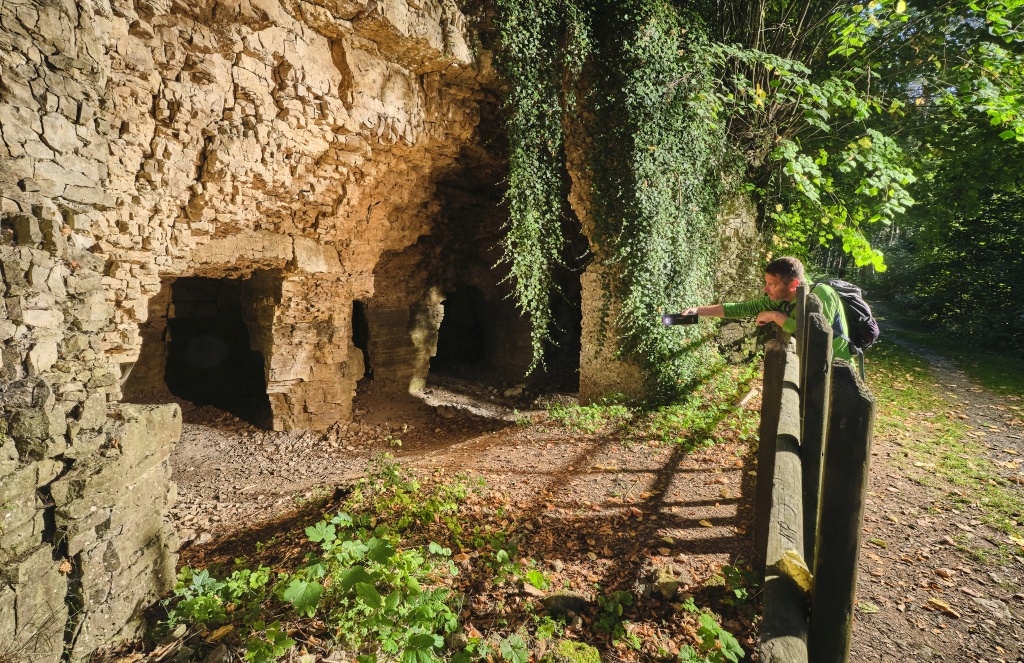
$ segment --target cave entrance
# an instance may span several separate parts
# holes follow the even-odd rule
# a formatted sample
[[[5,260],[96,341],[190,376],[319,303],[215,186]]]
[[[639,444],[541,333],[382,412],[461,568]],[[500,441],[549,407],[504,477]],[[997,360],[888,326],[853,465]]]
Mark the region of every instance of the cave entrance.
[[[443,304],[443,316],[439,327],[436,352],[430,363],[430,370],[456,374],[478,374],[487,369],[490,362],[492,328],[486,300],[481,290],[474,286],[463,286],[447,294]]]
[[[271,419],[262,354],[250,348],[249,332],[244,315],[245,280],[196,277],[183,277],[166,281],[161,291],[150,303],[150,318],[141,330],[143,345],[139,360],[128,376],[124,386],[125,400],[136,402],[165,402],[169,397],[185,400],[197,405],[217,408],[260,427],[268,427]]]
[[[357,300],[353,301],[352,324],[352,337],[353,345],[362,353],[364,369],[363,376],[363,380],[373,380],[373,374],[369,351],[370,343],[370,332],[365,303]]]

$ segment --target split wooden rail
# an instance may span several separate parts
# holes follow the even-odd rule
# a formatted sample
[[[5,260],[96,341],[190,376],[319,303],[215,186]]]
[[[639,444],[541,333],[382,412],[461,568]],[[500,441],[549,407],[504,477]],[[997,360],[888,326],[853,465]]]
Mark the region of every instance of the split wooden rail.
[[[768,663],[846,663],[849,659],[859,553],[874,417],[874,401],[850,362],[832,359],[832,329],[821,313],[821,302],[801,285],[796,298],[798,328],[792,337],[770,341],[766,348],[755,502],[754,542],[758,568],[764,570],[764,615],[761,630],[761,660]],[[779,568],[779,560],[790,550],[806,561],[813,577],[809,594]]]

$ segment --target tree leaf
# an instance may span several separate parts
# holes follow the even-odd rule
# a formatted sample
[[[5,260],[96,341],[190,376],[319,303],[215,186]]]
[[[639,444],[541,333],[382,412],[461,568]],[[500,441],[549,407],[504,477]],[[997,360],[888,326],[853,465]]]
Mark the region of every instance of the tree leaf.
[[[377,538],[371,538],[367,543],[368,550],[367,557],[373,561],[384,564],[395,555],[395,549],[386,542]]]
[[[295,577],[291,582],[283,594],[284,599],[292,603],[299,614],[306,617],[313,617],[317,607],[323,591],[323,586],[316,582],[309,582]]]
[[[356,565],[340,573],[339,582],[342,588],[348,590],[352,588],[358,583],[372,583],[373,579],[363,566]]]
[[[382,599],[379,593],[373,585],[365,582],[360,582],[355,585],[356,593],[368,607],[375,610],[380,608],[382,604]]]

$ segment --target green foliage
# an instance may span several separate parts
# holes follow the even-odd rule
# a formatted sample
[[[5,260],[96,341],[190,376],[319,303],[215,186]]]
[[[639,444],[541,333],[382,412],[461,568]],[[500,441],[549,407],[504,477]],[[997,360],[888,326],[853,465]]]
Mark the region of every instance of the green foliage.
[[[525,642],[521,636],[517,634],[513,634],[502,640],[499,647],[501,658],[509,663],[526,663],[529,659],[529,652]]]
[[[591,102],[594,114],[592,168],[595,259],[602,263],[603,289],[613,297],[618,309],[617,317],[603,320],[619,339],[619,352],[640,365],[648,381],[647,392],[654,402],[668,402],[689,391],[705,377],[715,353],[699,327],[662,327],[657,313],[710,301],[717,253],[717,214],[729,152],[713,91],[714,54],[702,19],[659,0],[635,0],[602,4],[594,11],[595,61]]]
[[[617,397],[610,397],[593,404],[582,406],[575,404],[564,405],[559,403],[554,404],[547,410],[551,420],[560,424],[572,431],[587,434],[592,434],[607,426],[625,425],[634,415],[633,410],[620,402]]]
[[[681,647],[679,654],[679,660],[683,663],[738,663],[746,654],[734,636],[722,628],[710,611],[698,609],[691,597],[681,605],[684,610],[698,616],[698,622],[697,635],[700,640],[698,648],[688,645]]]
[[[274,622],[268,625],[261,621],[257,621],[252,625],[251,636],[246,641],[246,651],[244,655],[244,660],[254,663],[271,663],[278,660],[295,645],[295,641],[289,638],[282,628],[280,622]]]
[[[552,585],[543,572],[537,569],[531,569],[526,572],[524,578],[526,582],[535,587],[542,590],[547,589]]]
[[[549,297],[554,285],[551,275],[565,244],[559,220],[564,211],[563,117],[581,108],[594,117],[592,154],[594,230],[590,240],[603,267],[605,291],[616,299],[619,312],[615,320],[605,320],[621,339],[620,352],[649,370],[651,395],[662,400],[684,392],[696,379],[712,351],[704,344],[687,345],[697,334],[692,330],[665,330],[655,313],[703,301],[710,297],[716,246],[714,231],[724,154],[724,132],[711,123],[714,106],[700,97],[710,84],[707,39],[701,21],[659,0],[577,4],[571,0],[498,1],[501,36],[498,63],[511,88],[507,100],[510,149],[508,192],[510,219],[504,258],[510,264],[519,306],[532,318],[535,361],[539,359],[551,322]],[[585,62],[590,64],[589,94],[577,105],[576,86]]]
[[[552,320],[550,299],[555,288],[554,270],[562,261],[565,239],[562,229],[565,193],[563,143],[563,114],[573,105],[573,99],[562,94],[563,85],[579,74],[588,50],[588,30],[583,13],[572,0],[498,0],[497,5],[501,57],[497,61],[499,70],[509,85],[507,129],[510,143],[508,187],[506,198],[510,215],[505,239],[503,262],[509,265],[519,307],[530,317],[535,365],[542,360],[545,341],[549,339]]]
[[[228,623],[235,625],[246,644],[246,660],[259,662],[276,660],[295,644],[276,621],[268,625],[262,616],[268,614],[323,621],[338,642],[375,660],[378,653],[388,659],[400,658],[403,663],[429,663],[437,660],[445,638],[456,630],[458,622],[453,593],[442,584],[457,573],[450,549],[432,541],[424,546],[399,546],[402,535],[413,529],[425,531],[440,524],[448,536],[458,529],[453,517],[471,487],[460,478],[426,490],[387,456],[378,457],[370,475],[359,483],[346,504],[356,510],[354,515],[344,511],[330,515],[304,530],[309,542],[318,546],[297,570],[272,577],[269,568],[248,569],[242,559],[236,561],[236,570],[222,580],[205,570],[182,569],[168,613],[169,624],[187,623],[209,628]],[[388,522],[380,521],[376,514],[388,514]]]
[[[598,600],[600,611],[598,618],[594,624],[594,628],[607,634],[611,639],[613,643],[623,642],[634,649],[640,650],[642,643],[638,636],[627,631],[626,626],[628,622],[624,620],[625,609],[633,604],[635,598],[629,591],[617,590],[608,595],[600,596]]]

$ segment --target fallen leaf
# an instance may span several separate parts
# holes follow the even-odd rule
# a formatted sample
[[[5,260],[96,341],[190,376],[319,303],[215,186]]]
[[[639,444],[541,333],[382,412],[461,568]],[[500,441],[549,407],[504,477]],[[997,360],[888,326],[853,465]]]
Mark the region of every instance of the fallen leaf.
[[[217,642],[233,631],[234,627],[230,624],[219,627],[208,635],[206,639],[209,642]]]
[[[952,608],[949,604],[942,600],[934,597],[928,599],[928,603],[925,607],[929,607],[934,610],[939,610],[946,614],[955,618],[960,618],[960,614]]]
[[[879,547],[883,548],[887,548],[888,544],[884,540],[877,538],[872,538],[869,542]]]
[[[713,527],[714,525],[710,522],[707,520],[700,520],[698,524],[704,527]]]
[[[880,607],[874,603],[870,601],[862,601],[857,604],[857,608],[861,613],[866,614],[874,614],[880,612]]]
[[[812,584],[812,577],[807,565],[803,558],[796,550],[787,549],[775,564],[776,568],[783,574],[790,578],[805,592],[810,592]]]

